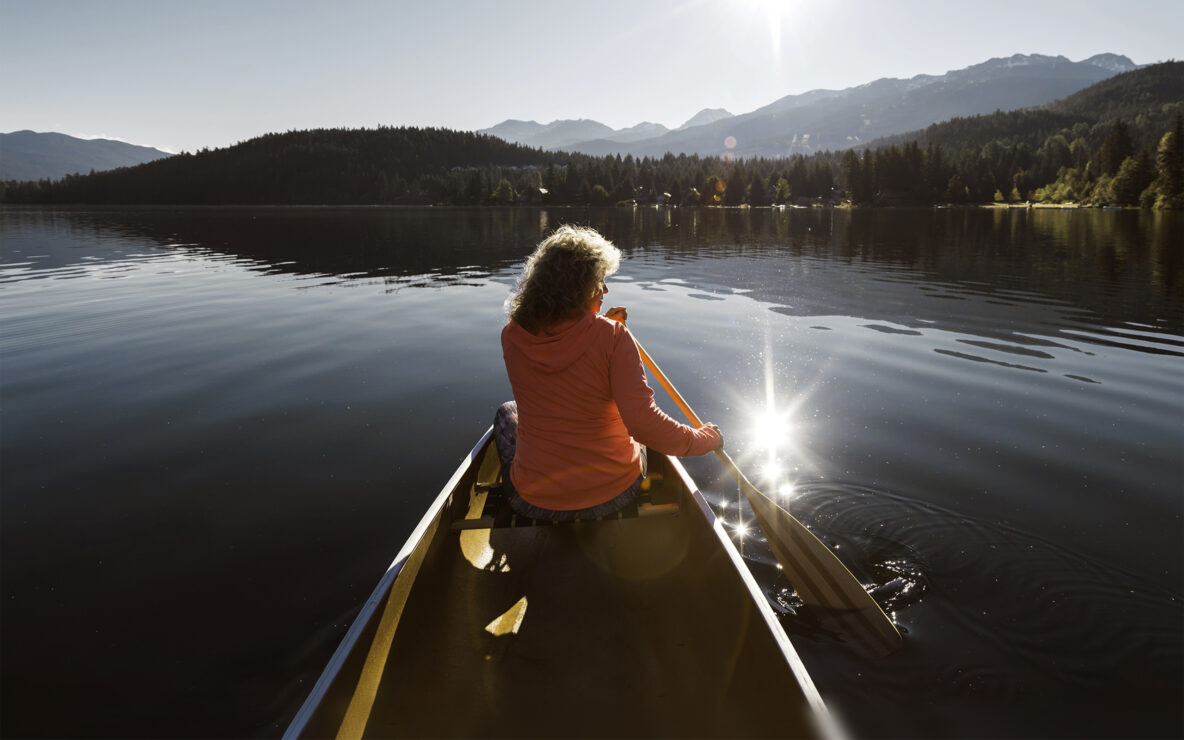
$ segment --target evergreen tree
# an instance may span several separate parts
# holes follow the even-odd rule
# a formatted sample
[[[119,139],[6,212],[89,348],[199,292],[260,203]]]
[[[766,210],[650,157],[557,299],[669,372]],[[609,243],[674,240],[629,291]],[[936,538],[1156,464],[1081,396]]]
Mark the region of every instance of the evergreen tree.
[[[464,192],[464,202],[468,204],[480,204],[484,202],[484,197],[488,189],[486,178],[481,170],[473,170],[470,176]]]
[[[552,193],[556,193],[560,190],[561,182],[559,178],[559,174],[555,166],[554,162],[549,162],[542,179],[542,186]]]
[[[1070,153],[1073,160],[1072,167],[1080,171],[1084,171],[1089,161],[1089,148],[1084,138],[1079,137],[1074,139],[1070,146]]]
[[[509,205],[514,203],[516,199],[516,195],[513,187],[508,179],[502,178],[497,187],[490,196],[489,201],[490,203],[502,205]]]
[[[847,196],[853,204],[858,204],[861,200],[863,178],[861,161],[854,150],[847,150],[844,154],[842,160],[842,180]]]
[[[931,143],[927,150],[925,158],[925,174],[924,178],[929,201],[936,201],[944,191],[949,176],[946,172],[947,169],[941,144]]]
[[[960,175],[956,173],[950,178],[944,194],[946,202],[956,204],[965,202],[967,195],[967,189]]]
[[[1153,189],[1155,196],[1154,205],[1158,208],[1170,208],[1177,209],[1184,208],[1184,150],[1184,114],[1177,113],[1173,130],[1166,132],[1160,140],[1155,157],[1156,173]]]
[[[816,197],[830,197],[834,187],[834,171],[831,163],[825,154],[813,158],[814,162],[810,172],[807,194]]]
[[[878,191],[878,174],[875,168],[875,157],[872,152],[865,150],[861,164],[860,193],[860,203],[872,204],[875,200],[876,195]]]
[[[1111,193],[1110,198],[1111,202],[1120,205],[1135,205],[1139,203],[1140,196],[1151,183],[1154,177],[1154,173],[1149,156],[1142,152],[1139,156],[1126,158],[1123,162],[1111,183],[1110,189]]]
[[[746,202],[748,181],[743,162],[738,161],[733,164],[732,171],[726,181],[726,188],[723,195],[724,204],[730,206],[736,206]]]
[[[791,192],[797,195],[806,195],[810,193],[811,187],[811,176],[804,156],[800,155],[796,155],[790,168],[788,179]]]
[[[771,204],[768,182],[762,177],[758,171],[754,171],[751,176],[748,188],[748,202],[753,206],[767,206]]]
[[[727,186],[725,182],[716,175],[712,174],[707,178],[703,188],[701,197],[703,205],[717,205],[723,203],[723,197],[726,192]]]
[[[1117,119],[1095,157],[1097,168],[1097,175],[1112,175],[1116,173],[1124,160],[1133,154],[1133,150],[1128,127],[1122,119]]]
[[[792,197],[792,192],[788,180],[781,176],[776,182],[775,203],[782,204],[789,202]]]
[[[613,202],[619,202],[631,200],[635,197],[635,188],[632,176],[627,176],[621,179],[609,194],[609,199]]]

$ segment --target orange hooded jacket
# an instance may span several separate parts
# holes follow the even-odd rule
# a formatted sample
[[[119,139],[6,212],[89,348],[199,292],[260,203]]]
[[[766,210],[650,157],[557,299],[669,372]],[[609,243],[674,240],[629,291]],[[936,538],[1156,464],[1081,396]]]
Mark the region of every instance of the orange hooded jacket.
[[[519,414],[516,453],[510,473],[515,488],[528,503],[551,510],[575,510],[599,505],[623,493],[641,473],[640,443],[667,455],[698,456],[717,448],[722,439],[716,431],[707,427],[696,429],[673,420],[655,404],[635,342],[626,326],[590,311],[578,318],[560,323],[545,335],[533,335],[511,320],[501,333],[504,360]]]

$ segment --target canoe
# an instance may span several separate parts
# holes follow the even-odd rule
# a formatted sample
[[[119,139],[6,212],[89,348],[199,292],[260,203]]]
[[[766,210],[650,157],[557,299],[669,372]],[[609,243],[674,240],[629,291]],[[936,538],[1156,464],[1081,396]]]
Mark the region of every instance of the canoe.
[[[379,582],[287,730],[284,737],[830,737],[839,734],[791,642],[722,525],[680,462],[651,451],[649,489],[636,508],[611,519],[561,524],[521,520],[499,498],[500,464],[488,430],[447,482]]]

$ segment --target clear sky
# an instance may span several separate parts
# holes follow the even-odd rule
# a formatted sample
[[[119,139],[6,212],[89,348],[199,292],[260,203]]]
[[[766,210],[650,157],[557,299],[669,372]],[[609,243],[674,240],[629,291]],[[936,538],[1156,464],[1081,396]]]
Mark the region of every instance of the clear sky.
[[[618,129],[648,120],[675,127],[708,106],[744,114],[786,95],[819,88],[842,89],[879,78],[937,74],[1013,53],[1063,55],[1075,61],[1103,52],[1123,54],[1140,64],[1184,58],[1184,0],[1030,0],[1026,2],[939,0],[417,0],[0,0],[0,133],[24,129],[117,139],[176,152],[226,146],[268,132],[317,127],[436,126],[465,130],[484,129],[510,117],[546,123],[559,118],[593,118]]]

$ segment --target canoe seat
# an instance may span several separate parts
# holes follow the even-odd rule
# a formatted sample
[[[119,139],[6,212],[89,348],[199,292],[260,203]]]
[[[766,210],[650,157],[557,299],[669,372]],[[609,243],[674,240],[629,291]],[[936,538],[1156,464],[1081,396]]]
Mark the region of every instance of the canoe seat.
[[[675,502],[663,502],[655,501],[657,490],[660,486],[661,476],[653,476],[652,480],[659,485],[641,492],[637,500],[615,513],[602,517],[577,520],[573,522],[559,522],[541,519],[537,520],[519,515],[510,507],[507,495],[500,482],[492,484],[475,484],[473,495],[485,494],[484,506],[479,517],[455,521],[450,525],[453,531],[473,529],[488,529],[542,526],[553,526],[595,521],[606,521],[653,516],[670,516],[679,514],[679,504]]]

